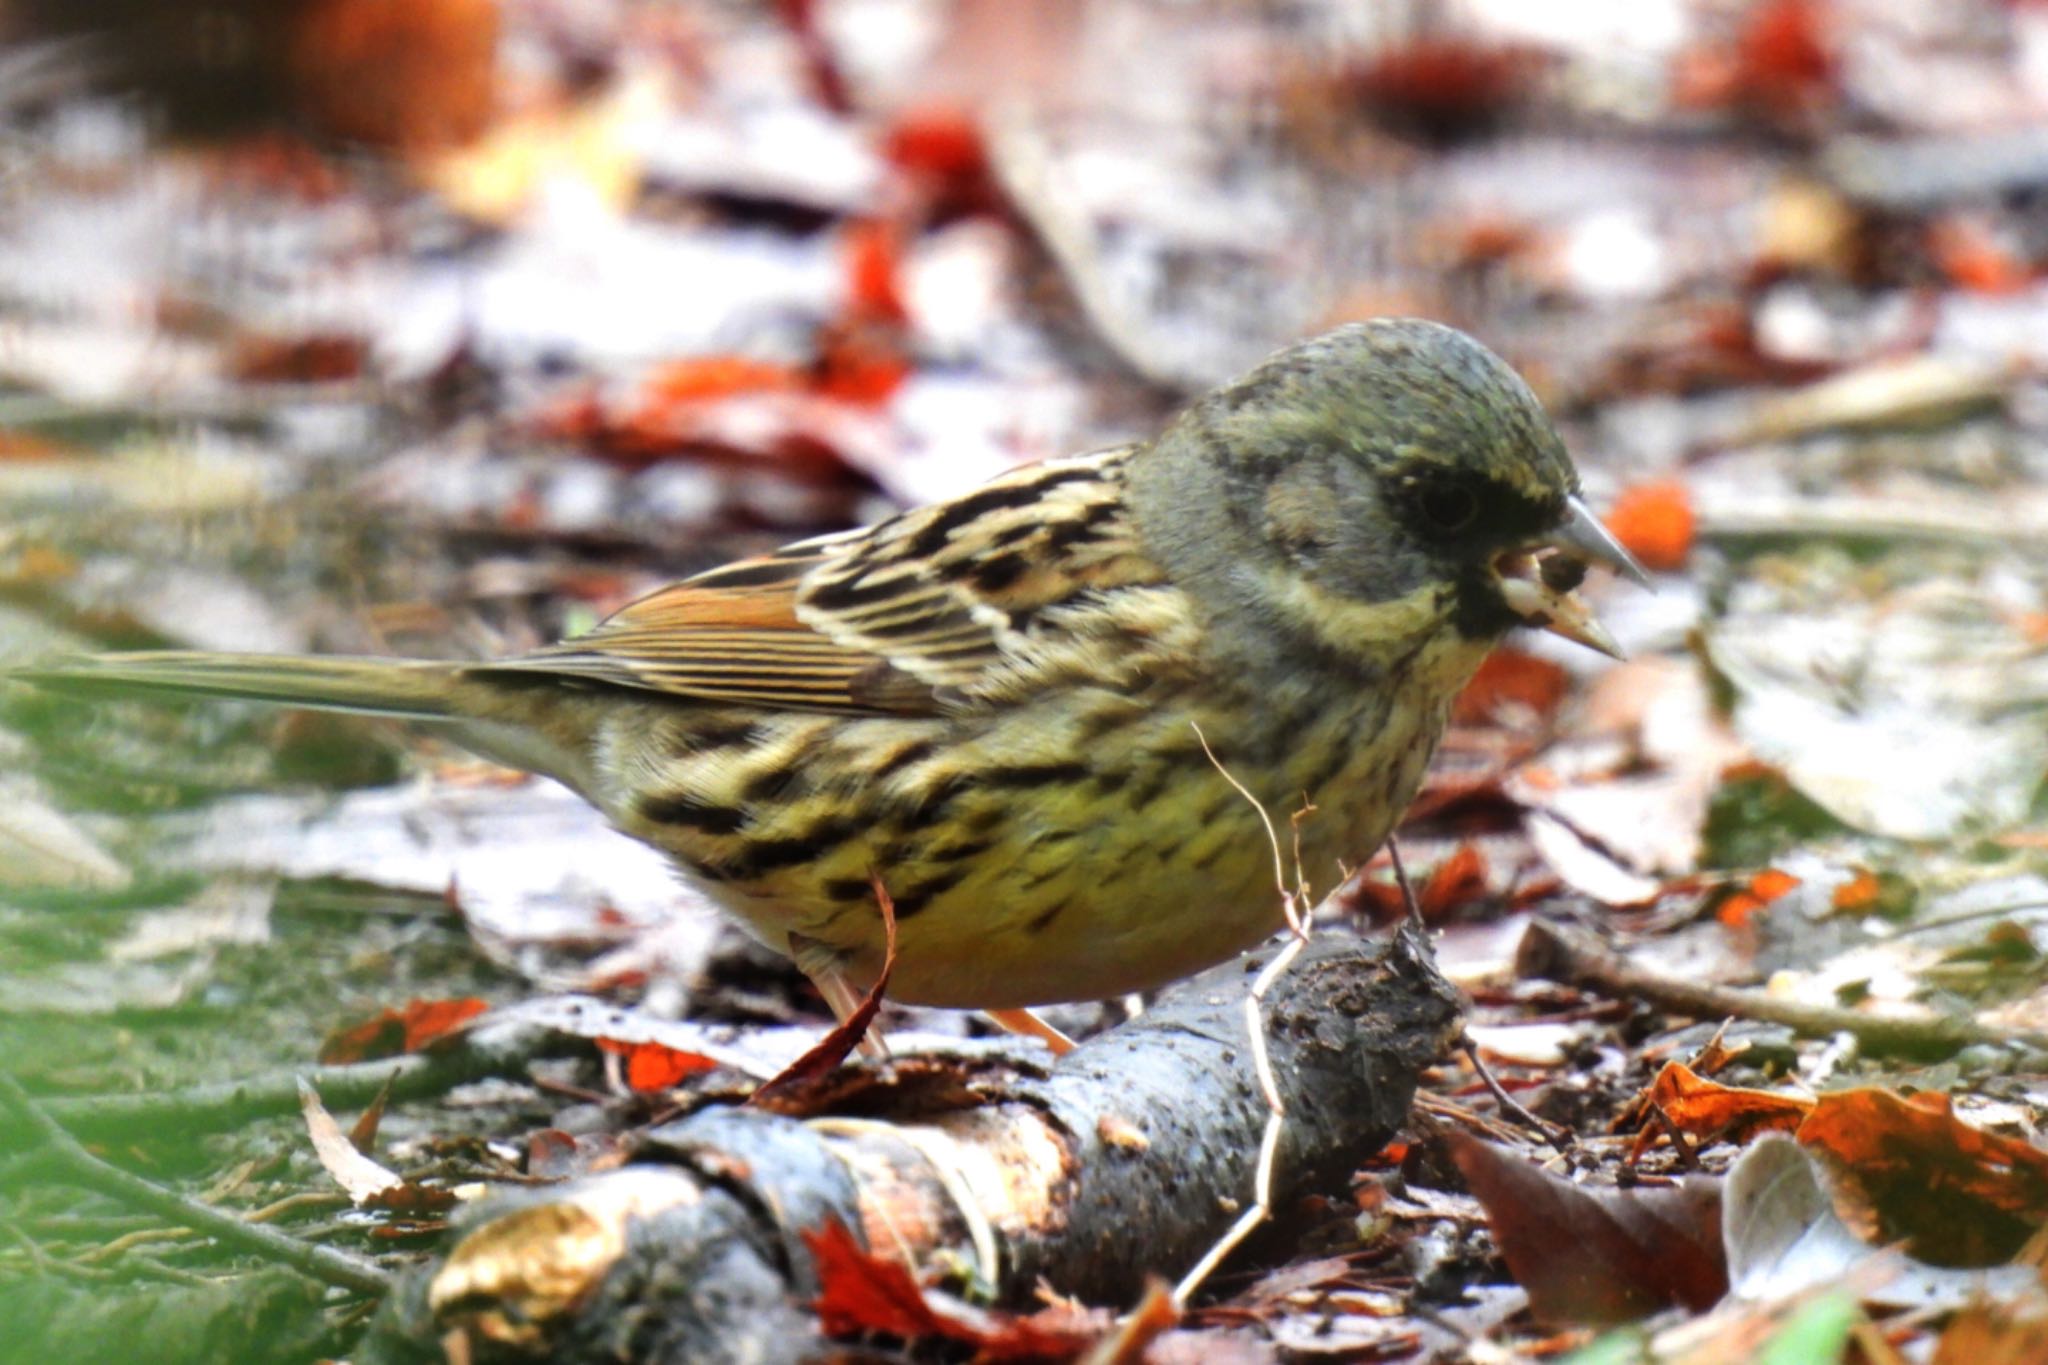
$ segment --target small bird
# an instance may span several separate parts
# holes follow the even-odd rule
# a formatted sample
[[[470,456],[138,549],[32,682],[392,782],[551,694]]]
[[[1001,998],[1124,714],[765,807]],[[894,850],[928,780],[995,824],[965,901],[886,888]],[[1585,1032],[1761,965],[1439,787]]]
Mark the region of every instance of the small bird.
[[[1301,877],[1326,886],[1376,851],[1418,789],[1457,692],[1510,627],[1533,625],[1614,655],[1619,651],[1574,593],[1591,562],[1648,580],[1581,501],[1575,467],[1536,398],[1508,365],[1464,333],[1423,320],[1385,319],[1347,326],[1291,347],[1189,405],[1152,441],[1021,467],[950,500],[711,570],[637,600],[580,637],[511,658],[473,663],[153,651],[65,660],[14,674],[47,687],[195,693],[404,717],[436,727],[476,753],[565,782],[629,835],[655,846],[757,938],[793,959],[844,1019],[879,976],[886,942],[876,885],[892,900],[899,950],[888,994],[905,1002],[983,1010],[1031,1032],[1030,1006],[1143,991],[1230,957],[1275,932],[1284,918],[1262,807],[1293,823]]]

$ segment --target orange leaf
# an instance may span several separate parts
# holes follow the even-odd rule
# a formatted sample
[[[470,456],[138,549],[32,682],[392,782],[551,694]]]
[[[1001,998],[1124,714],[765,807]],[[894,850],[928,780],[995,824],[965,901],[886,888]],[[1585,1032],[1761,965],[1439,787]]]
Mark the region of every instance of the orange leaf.
[[[1650,571],[1672,571],[1681,568],[1689,556],[1696,533],[1696,517],[1689,490],[1679,481],[1669,480],[1633,486],[1621,492],[1607,514],[1606,524],[1619,541]]]
[[[71,453],[62,445],[34,432],[0,427],[0,460],[41,460],[54,458]]]
[[[1482,853],[1472,844],[1464,843],[1435,867],[1417,896],[1425,923],[1436,924],[1459,906],[1481,897],[1489,890],[1488,865]]]
[[[654,1042],[627,1042],[600,1037],[595,1043],[602,1051],[623,1057],[626,1085],[636,1093],[658,1092],[672,1088],[688,1077],[713,1069],[717,1064],[715,1060],[700,1054]]]
[[[790,367],[736,356],[685,357],[656,367],[644,377],[639,387],[642,398],[640,407],[660,410],[680,404],[753,392],[794,390],[803,387],[802,377]]]
[[[1971,217],[1951,216],[1936,221],[1927,230],[1927,247],[1938,269],[1953,285],[1979,293],[2002,294],[2015,292],[2029,284],[2034,274],[2030,266],[1981,222]]]
[[[1103,1337],[1106,1323],[1094,1321],[1085,1313],[1056,1306],[1026,1317],[930,1300],[903,1263],[870,1254],[839,1219],[829,1218],[820,1226],[802,1229],[801,1235],[812,1255],[820,1292],[813,1305],[823,1331],[830,1336],[881,1334],[906,1340],[936,1336],[974,1346],[974,1360],[985,1362],[1065,1361],[1081,1358],[1085,1348]]]
[[[1799,878],[1775,869],[1765,869],[1752,877],[1748,883],[1725,898],[1716,909],[1718,921],[1729,928],[1739,928],[1747,924],[1754,915],[1801,884]]]
[[[1570,690],[1570,674],[1556,663],[1510,648],[1497,648],[1484,661],[1455,702],[1452,717],[1458,724],[1480,724],[1492,719],[1505,703],[1525,707],[1542,720],[1553,716]]]
[[[1839,913],[1858,913],[1875,908],[1879,902],[1881,887],[1878,877],[1868,869],[1858,868],[1849,880],[1837,886],[1831,896],[1832,906]]]
[[[983,176],[988,166],[981,130],[970,113],[958,107],[938,105],[904,110],[885,134],[882,154],[892,163],[911,172],[951,181]]]
[[[1794,1131],[1806,1118],[1812,1106],[1811,1101],[1772,1092],[1726,1086],[1704,1079],[1684,1064],[1667,1062],[1648,1090],[1645,1099],[1682,1131],[1701,1140],[1717,1139],[1740,1143],[1766,1131]],[[1638,1158],[1660,1134],[1654,1123],[1645,1123],[1632,1149],[1631,1160]]]
[[[486,1001],[472,997],[430,1001],[413,999],[402,1011],[387,1009],[371,1019],[331,1034],[323,1043],[318,1056],[322,1064],[342,1064],[422,1051],[489,1007]]]
[[[902,323],[910,316],[901,290],[901,248],[898,230],[890,223],[876,220],[860,220],[848,225],[845,241],[845,257],[850,305],[857,318]]]
[[[820,329],[814,386],[819,395],[870,408],[886,402],[909,376],[913,367],[903,353],[899,328],[886,322],[852,322],[841,325],[829,325]]]
[[[405,1051],[421,1052],[489,1008],[488,1003],[480,998],[467,997],[429,1001],[413,1000],[405,1008]]]
[[[1946,1096],[1929,1092],[1905,1098],[1887,1090],[1867,1088],[1823,1094],[1795,1135],[1803,1145],[1830,1158],[1844,1192],[1855,1195],[1859,1206],[1842,1210],[1846,1222],[1882,1242],[1905,1240],[1913,1257],[1938,1265],[1984,1267],[2007,1261],[2048,1218],[2048,1155],[2026,1142],[1987,1132],[1954,1119]]]

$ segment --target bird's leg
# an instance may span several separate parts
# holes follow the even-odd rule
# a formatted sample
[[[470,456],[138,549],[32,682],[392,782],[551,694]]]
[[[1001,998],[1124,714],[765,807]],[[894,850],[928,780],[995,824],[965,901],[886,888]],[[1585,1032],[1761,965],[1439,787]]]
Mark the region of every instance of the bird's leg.
[[[845,1028],[865,1003],[866,993],[854,985],[839,968],[834,967],[808,975],[825,1000],[839,1025]],[[871,1022],[859,1039],[858,1048],[862,1056],[874,1060],[886,1059],[890,1053],[878,1027]]]
[[[986,1016],[1007,1032],[1018,1035],[1037,1039],[1045,1043],[1056,1057],[1065,1056],[1077,1046],[1076,1041],[1041,1018],[1030,1009],[985,1010]]]
[[[791,956],[797,967],[812,983],[826,1002],[839,1026],[847,1027],[867,1004],[868,990],[856,985],[848,975],[839,952],[816,940],[792,933],[789,940]],[[863,1057],[880,1060],[890,1055],[878,1028],[870,1021],[857,1044]]]

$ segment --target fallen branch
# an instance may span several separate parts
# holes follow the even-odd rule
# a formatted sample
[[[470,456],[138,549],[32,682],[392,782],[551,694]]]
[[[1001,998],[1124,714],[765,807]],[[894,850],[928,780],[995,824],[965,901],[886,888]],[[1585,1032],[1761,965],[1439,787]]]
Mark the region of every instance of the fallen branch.
[[[509,1346],[555,1360],[805,1358],[790,1348],[807,1340],[829,1355],[804,1306],[819,1294],[811,1238],[834,1220],[858,1232],[874,1253],[920,1270],[966,1267],[1003,1302],[1028,1302],[1040,1284],[1095,1302],[1134,1303],[1147,1276],[1175,1275],[1194,1263],[1253,1199],[1261,1142],[1273,1109],[1252,1066],[1242,1017],[1247,988],[1280,950],[1278,944],[1180,984],[1139,1019],[1084,1044],[1045,1074],[973,1074],[958,1059],[902,1057],[861,1068],[865,1084],[837,1096],[841,1116],[800,1121],[751,1109],[711,1108],[646,1134],[639,1163],[559,1189],[513,1193],[491,1201],[441,1265],[425,1270],[387,1303],[368,1359],[403,1360],[459,1331],[476,1351]],[[1287,1115],[1272,1168],[1275,1208],[1305,1188],[1336,1188],[1404,1123],[1418,1072],[1441,1056],[1462,1029],[1458,996],[1436,971],[1421,937],[1406,929],[1382,947],[1332,935],[1308,945],[1263,1000],[1273,1084]]]
[[[12,1075],[0,1071],[0,1110],[40,1139],[43,1149],[54,1158],[57,1170],[76,1183],[258,1255],[327,1284],[378,1297],[390,1289],[391,1275],[373,1264],[332,1248],[310,1244],[185,1198],[97,1158],[83,1148],[76,1139],[31,1099]]]
[[[1869,1009],[1819,1006],[1777,997],[1755,990],[1713,985],[1664,975],[1629,963],[1583,931],[1538,919],[1530,924],[1516,952],[1517,975],[1589,988],[1607,995],[1642,1001],[1671,1013],[1709,1021],[1734,1017],[1783,1025],[1803,1035],[1829,1037],[1847,1032],[1870,1052],[1942,1056],[1975,1044],[2015,1045],[2048,1051],[2048,1035],[2036,1031],[1995,1029],[1973,1019],[1925,1012],[1881,1013]]]

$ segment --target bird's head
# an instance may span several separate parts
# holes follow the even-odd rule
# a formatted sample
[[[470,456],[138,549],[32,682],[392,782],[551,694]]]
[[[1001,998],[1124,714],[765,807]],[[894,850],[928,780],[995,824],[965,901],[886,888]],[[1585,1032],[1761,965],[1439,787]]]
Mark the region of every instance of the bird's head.
[[[1618,657],[1616,644],[1574,593],[1589,564],[1601,564],[1647,583],[1644,572],[1583,504],[1573,463],[1532,391],[1499,357],[1456,329],[1420,320],[1386,319],[1346,326],[1280,352],[1242,378],[1196,401],[1154,446],[1152,465],[1135,475],[1134,494],[1149,535],[1218,601],[1310,625],[1333,648],[1355,637],[1405,638],[1447,626],[1474,641],[1491,641],[1516,625],[1536,626]]]

